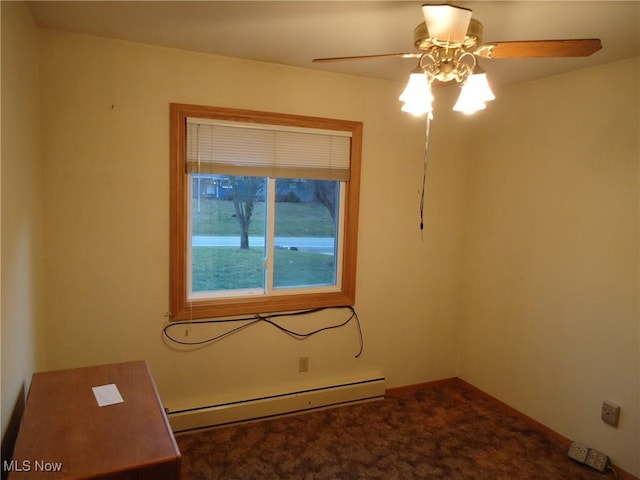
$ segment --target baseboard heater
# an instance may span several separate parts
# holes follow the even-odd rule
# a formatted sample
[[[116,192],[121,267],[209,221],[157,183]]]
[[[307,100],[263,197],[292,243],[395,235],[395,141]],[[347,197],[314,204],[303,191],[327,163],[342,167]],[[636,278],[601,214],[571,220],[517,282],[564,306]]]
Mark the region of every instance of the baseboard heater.
[[[379,400],[383,400],[385,395],[385,377],[379,377],[302,390],[231,402],[172,411],[168,409],[167,414],[172,430],[176,433],[192,430],[215,427],[264,419],[273,417],[296,414],[321,409]]]

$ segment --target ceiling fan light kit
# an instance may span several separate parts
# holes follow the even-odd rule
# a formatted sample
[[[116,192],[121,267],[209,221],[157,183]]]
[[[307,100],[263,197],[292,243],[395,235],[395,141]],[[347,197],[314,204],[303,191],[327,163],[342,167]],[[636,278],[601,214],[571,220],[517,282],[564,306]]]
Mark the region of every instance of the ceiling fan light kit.
[[[473,51],[481,40],[482,24],[471,18],[471,10],[450,5],[423,5],[422,10],[426,21],[418,25],[414,31],[414,39],[416,48],[423,52],[420,58],[417,70],[421,71],[427,81],[413,84],[429,89],[430,96],[431,85],[436,81],[445,84],[454,83],[462,85],[460,95],[453,110],[469,114],[486,108],[486,102],[495,99],[484,72],[479,66]],[[408,98],[401,96],[400,100],[406,102],[401,109],[417,116],[432,112],[431,103],[421,109],[418,104],[427,93],[416,92],[414,87],[414,94]],[[410,76],[415,76],[415,69]]]
[[[448,4],[424,4],[421,9],[425,20],[414,29],[414,44],[417,52],[313,59],[316,62],[329,62],[350,60],[394,57],[399,58],[419,58],[418,65],[411,73],[408,84],[399,99],[404,103],[401,110],[419,116],[426,114],[432,116],[432,97],[431,88],[434,83],[461,85],[460,95],[452,110],[468,114],[486,108],[486,102],[495,99],[488,82],[485,72],[478,66],[477,58],[516,58],[571,57],[587,56],[601,49],[601,41],[596,39],[543,40],[482,43],[483,24],[472,18],[472,10]]]
[[[433,117],[432,110],[432,84],[454,85],[461,85],[460,94],[452,110],[468,114],[485,109],[487,102],[495,99],[485,72],[478,64],[477,58],[487,58],[574,57],[587,56],[601,49],[601,40],[595,39],[513,41],[482,44],[483,25],[472,17],[472,10],[448,4],[424,4],[421,9],[425,20],[414,29],[414,45],[417,51],[412,53],[393,53],[358,56],[318,58],[313,62],[330,62],[390,58],[419,59],[417,67],[410,73],[408,83],[399,98],[403,103],[401,110],[416,116],[426,115],[424,160],[420,206],[420,231],[424,229],[424,207],[429,144],[430,123]]]

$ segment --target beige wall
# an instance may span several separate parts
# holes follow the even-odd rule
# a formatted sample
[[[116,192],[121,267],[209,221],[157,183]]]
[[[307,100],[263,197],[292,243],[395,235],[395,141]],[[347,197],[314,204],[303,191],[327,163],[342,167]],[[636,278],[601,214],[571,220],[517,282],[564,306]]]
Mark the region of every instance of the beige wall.
[[[394,387],[458,375],[562,433],[604,450],[624,468],[637,474],[638,421],[638,59],[505,90],[481,116],[470,118],[449,114],[452,91],[439,91],[432,133],[424,234],[418,230],[418,208],[423,159],[424,123],[399,112],[397,97],[402,84],[257,63],[41,29],[39,114],[34,32],[21,3],[14,11],[26,31],[13,33],[19,70],[9,75],[5,67],[5,5],[3,1],[2,342],[3,434],[6,407],[34,368],[54,369],[142,358],[148,360],[166,407],[179,408],[382,373]],[[364,134],[357,300],[365,341],[364,355],[355,360],[358,343],[354,325],[299,342],[260,324],[206,348],[186,352],[163,343],[160,333],[168,306],[168,105],[171,101],[360,120],[364,122]],[[42,126],[42,148],[23,147],[32,174],[41,153],[45,177],[7,172],[5,154],[14,144],[6,141],[6,110],[37,138],[38,118]],[[46,343],[38,345],[38,319],[43,308],[37,274],[24,277],[46,252]],[[622,405],[624,415],[618,431],[600,424],[599,405],[604,398]],[[4,105],[6,81],[14,81],[27,111]],[[27,195],[27,237],[21,236],[16,204]],[[296,361],[301,354],[311,356],[310,372],[299,375]],[[6,253],[9,246],[23,247],[29,245],[21,256]],[[46,199],[43,235],[38,201]],[[288,325],[304,329],[303,320]],[[343,318],[330,312],[326,320]]]
[[[470,182],[465,268],[464,312],[460,330],[458,375],[566,436],[607,452],[615,462],[638,475],[639,438],[639,261],[639,79],[638,58],[508,89],[501,94],[474,129]],[[622,419],[617,430],[600,421],[600,405],[605,399],[622,406]]]
[[[459,253],[463,202],[455,193],[462,162],[454,156],[433,164],[433,186],[429,194],[424,240],[420,237],[418,213],[423,156],[423,122],[400,113],[397,97],[403,86],[391,82],[329,74],[52,31],[43,29],[41,49],[43,148],[45,168],[47,274],[48,368],[60,368],[141,358],[147,359],[168,408],[193,406],[376,374],[385,374],[391,387],[454,376]],[[266,325],[255,326],[214,345],[189,352],[174,349],[162,342],[160,333],[168,307],[168,103],[177,102],[244,108],[364,121],[364,142],[358,260],[357,308],[366,342],[362,357],[354,359],[359,347],[355,324],[298,342]],[[297,373],[298,356],[310,356],[310,372]],[[286,323],[296,329],[308,330],[308,321],[303,318]],[[325,316],[332,323],[346,317],[333,311]],[[220,330],[205,328],[209,334]]]
[[[1,139],[1,276],[1,361],[2,379],[1,386],[2,436],[6,433],[15,407],[19,404],[33,372],[39,365],[44,349],[42,344],[38,345],[43,311],[43,278],[42,177],[40,171],[38,84],[38,31],[24,3],[1,2],[2,30]]]

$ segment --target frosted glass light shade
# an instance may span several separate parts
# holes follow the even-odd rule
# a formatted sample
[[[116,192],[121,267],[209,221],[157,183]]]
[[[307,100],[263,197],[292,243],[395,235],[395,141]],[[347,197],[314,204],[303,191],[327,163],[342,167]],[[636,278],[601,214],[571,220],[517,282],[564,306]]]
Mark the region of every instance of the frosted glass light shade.
[[[456,43],[464,43],[468,27],[471,20],[472,11],[468,9],[451,5],[423,5],[422,9],[429,36],[443,42]]]
[[[406,102],[420,101],[425,100],[429,102],[433,102],[433,98],[427,76],[422,72],[415,72],[415,71],[410,74],[408,82],[403,92],[399,97],[399,100]]]
[[[462,112],[466,114],[471,114],[478,110],[482,110],[486,108],[485,102],[494,100],[495,96],[489,86],[485,73],[478,73],[469,76],[462,87],[458,100],[452,110]]]
[[[423,115],[432,111],[431,105],[419,104],[407,102],[401,108],[402,111],[409,113],[415,116],[419,116]]]
[[[401,110],[418,116],[432,111],[432,104],[433,98],[430,86],[426,76],[423,72],[412,72],[406,87],[398,99],[405,102]]]
[[[487,101],[495,100],[495,96],[492,91],[490,87],[485,73],[477,73],[469,76],[466,81],[465,87],[471,91],[471,95],[476,98],[481,99],[486,102]]]
[[[481,98],[474,97],[472,91],[468,90],[465,84],[462,88],[460,94],[456,103],[453,108],[454,111],[458,111],[468,115],[480,110],[486,109],[486,105]]]

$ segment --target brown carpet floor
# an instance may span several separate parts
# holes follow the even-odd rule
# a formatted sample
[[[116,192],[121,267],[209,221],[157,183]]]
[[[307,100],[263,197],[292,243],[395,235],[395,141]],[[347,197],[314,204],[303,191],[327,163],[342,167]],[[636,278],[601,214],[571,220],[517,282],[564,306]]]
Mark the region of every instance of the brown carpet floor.
[[[303,480],[338,479],[439,479],[464,480],[468,479],[603,480],[614,476],[602,474],[569,460],[564,446],[528,422],[510,413],[462,382],[451,381],[388,397],[383,401],[336,408],[293,416],[178,435],[177,439],[182,455],[182,480],[220,479],[249,480],[292,479]]]

